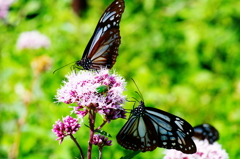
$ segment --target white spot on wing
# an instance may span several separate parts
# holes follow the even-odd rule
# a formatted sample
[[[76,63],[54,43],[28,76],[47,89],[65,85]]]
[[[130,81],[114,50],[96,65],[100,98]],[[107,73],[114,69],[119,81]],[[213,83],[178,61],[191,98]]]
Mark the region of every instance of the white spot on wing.
[[[104,26],[104,32],[106,32],[107,28],[108,30],[107,26]]]
[[[109,12],[105,14],[104,15],[100,21],[100,22],[104,22],[110,17],[117,12],[114,12],[116,11],[112,12]]]
[[[111,21],[114,20],[114,16],[111,16],[110,19]]]

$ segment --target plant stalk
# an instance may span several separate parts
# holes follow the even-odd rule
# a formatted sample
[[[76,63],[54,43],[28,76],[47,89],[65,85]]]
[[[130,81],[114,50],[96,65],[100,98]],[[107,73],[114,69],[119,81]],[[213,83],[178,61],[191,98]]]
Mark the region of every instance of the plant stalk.
[[[97,114],[93,111],[95,110],[90,110],[89,113],[89,118],[90,132],[90,136],[88,148],[88,159],[91,159],[92,145],[94,133],[94,127],[96,115]]]
[[[81,159],[84,159],[84,155],[82,149],[80,145],[77,141],[75,137],[74,139],[74,137],[71,133],[70,136],[73,141],[74,141],[80,151],[80,155]]]

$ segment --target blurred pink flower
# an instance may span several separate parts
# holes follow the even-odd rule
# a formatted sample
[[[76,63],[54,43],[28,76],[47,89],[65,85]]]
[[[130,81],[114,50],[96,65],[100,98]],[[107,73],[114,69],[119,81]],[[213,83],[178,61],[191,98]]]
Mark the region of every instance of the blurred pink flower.
[[[5,16],[7,16],[10,5],[15,1],[13,0],[0,0],[0,19],[3,19],[7,17]]]
[[[21,33],[18,39],[17,44],[17,48],[22,49],[26,48],[31,49],[37,49],[42,47],[45,48],[49,47],[51,42],[50,42],[49,38],[45,35],[44,35],[37,31],[28,31],[30,32],[25,32]]]
[[[122,94],[125,89],[126,84],[124,79],[120,76],[115,73],[111,73],[106,69],[100,69],[102,70],[93,71],[81,70],[77,73],[73,72],[67,76],[67,81],[64,81],[64,85],[57,91],[56,99],[60,102],[65,102],[63,103],[69,104],[76,103],[77,107],[74,108],[73,112],[77,114],[79,118],[83,118],[84,116],[88,114],[89,110],[91,109],[95,111],[104,116],[105,120],[109,121],[119,118],[126,118],[125,114],[126,112],[122,105],[125,101],[126,97]],[[108,86],[108,90],[103,93],[99,93],[97,88],[103,85]]]
[[[172,149],[163,151],[165,155],[163,159],[228,159],[229,157],[225,150],[223,149],[219,143],[215,142],[213,144],[209,144],[208,140],[202,140],[194,139],[194,141],[197,147],[197,152],[194,154],[185,154],[179,151]]]

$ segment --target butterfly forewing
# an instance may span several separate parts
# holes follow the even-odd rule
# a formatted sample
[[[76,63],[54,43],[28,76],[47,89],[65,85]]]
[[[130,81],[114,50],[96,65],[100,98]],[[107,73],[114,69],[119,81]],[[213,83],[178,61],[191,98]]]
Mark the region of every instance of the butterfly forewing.
[[[196,126],[194,128],[194,137],[199,139],[202,140],[206,139],[208,140],[210,144],[212,144],[219,139],[219,133],[216,128],[215,129],[212,125],[208,124],[204,124]]]
[[[161,147],[169,149],[174,149],[182,151],[184,153],[191,154],[196,152],[196,147],[192,139],[191,138],[193,135],[193,129],[191,125],[188,122],[181,118],[161,110],[154,108],[149,107],[145,107],[146,113],[151,120],[154,125],[158,135],[158,147]]]
[[[122,0],[115,0],[105,11],[100,19],[92,37],[91,38],[85,50],[81,60],[76,62],[76,65],[81,66],[85,69],[99,69],[102,67],[112,68],[112,67],[116,61],[116,58],[118,54],[118,48],[121,42],[120,39],[119,22],[120,24],[121,17],[124,10],[124,1]]]
[[[143,152],[147,151],[151,151],[155,149],[156,149],[157,145],[157,134],[153,125],[149,119],[144,115],[140,117],[138,117],[134,115],[132,115],[127,122],[120,131],[117,136],[117,140],[120,145],[125,148],[128,149],[135,151],[140,150]]]
[[[92,66],[95,69],[100,69],[101,66],[107,66],[107,68],[111,68],[112,66],[116,61],[116,60],[118,53],[118,48],[120,44],[120,35],[119,30],[115,29],[111,29],[111,30],[107,32],[101,37],[99,41],[95,46],[91,53],[90,55],[89,53],[89,59],[91,56]]]

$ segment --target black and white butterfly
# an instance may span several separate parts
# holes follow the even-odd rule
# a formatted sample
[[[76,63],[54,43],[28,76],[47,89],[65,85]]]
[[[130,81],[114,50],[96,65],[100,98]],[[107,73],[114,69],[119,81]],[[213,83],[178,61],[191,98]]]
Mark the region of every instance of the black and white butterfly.
[[[196,152],[196,147],[192,139],[194,132],[192,126],[188,122],[181,118],[161,110],[155,108],[149,107],[145,107],[142,97],[142,101],[139,102],[139,106],[133,109],[130,116],[128,120],[117,135],[117,140],[120,145],[126,149],[129,149],[135,151],[139,150],[143,152],[148,151],[152,151],[158,147],[169,149],[175,149],[187,154],[191,154]],[[141,97],[143,96],[139,93],[138,93]]]
[[[212,144],[219,139],[219,133],[216,128],[215,129],[212,125],[208,124],[200,124],[202,125],[195,126],[194,129],[194,137],[199,139],[202,140],[206,139],[208,140],[210,144]]]
[[[124,2],[124,0],[115,0],[105,11],[101,17],[91,38],[89,42],[86,47],[81,60],[77,61],[75,67],[78,68],[82,67],[82,68],[86,70],[93,69],[97,70],[101,68],[102,67],[106,67],[109,69],[111,69],[115,63],[118,55],[118,49],[121,42],[119,27],[120,20],[125,7]]]

